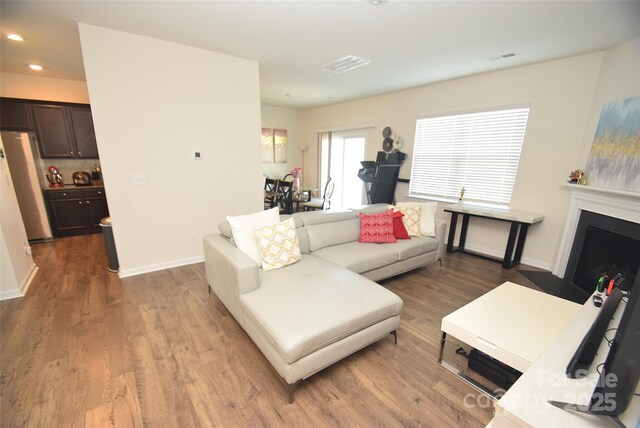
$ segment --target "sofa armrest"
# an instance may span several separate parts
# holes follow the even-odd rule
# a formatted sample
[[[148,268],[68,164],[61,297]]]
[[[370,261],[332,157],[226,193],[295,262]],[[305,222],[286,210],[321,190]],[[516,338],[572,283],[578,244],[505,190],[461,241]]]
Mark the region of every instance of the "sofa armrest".
[[[243,323],[239,297],[243,294],[259,288],[258,269],[254,261],[221,235],[212,234],[204,237],[203,242],[204,248],[206,279],[208,284],[218,297],[239,322]]]
[[[436,260],[441,260],[444,254],[445,247],[445,238],[447,223],[445,220],[435,219],[435,227],[436,239],[439,241],[436,256]]]

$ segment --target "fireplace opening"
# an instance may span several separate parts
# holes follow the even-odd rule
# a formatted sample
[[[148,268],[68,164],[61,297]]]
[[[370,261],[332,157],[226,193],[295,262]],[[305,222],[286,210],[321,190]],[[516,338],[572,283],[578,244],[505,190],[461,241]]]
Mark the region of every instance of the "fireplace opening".
[[[610,277],[619,273],[624,276],[624,283],[620,286],[627,291],[633,283],[640,264],[640,224],[635,223],[587,211],[582,211],[579,220],[564,279],[570,280],[588,293],[592,293],[601,274],[606,272]]]

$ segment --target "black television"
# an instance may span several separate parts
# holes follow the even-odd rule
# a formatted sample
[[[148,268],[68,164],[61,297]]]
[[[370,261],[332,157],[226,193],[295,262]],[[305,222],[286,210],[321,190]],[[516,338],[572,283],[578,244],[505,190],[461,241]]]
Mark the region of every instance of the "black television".
[[[632,287],[622,301],[625,306],[620,321],[613,337],[610,341],[610,349],[600,372],[600,376],[588,405],[584,406],[554,401],[548,401],[553,405],[567,410],[581,412],[600,416],[613,418],[618,425],[624,426],[617,417],[624,412],[632,401],[640,379],[640,268]]]

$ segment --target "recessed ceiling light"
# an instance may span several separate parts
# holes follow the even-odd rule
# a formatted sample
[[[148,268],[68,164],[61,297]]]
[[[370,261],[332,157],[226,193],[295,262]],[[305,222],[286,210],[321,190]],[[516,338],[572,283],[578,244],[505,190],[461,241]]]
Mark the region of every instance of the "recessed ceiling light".
[[[371,5],[378,6],[386,3],[389,0],[367,0]]]
[[[39,65],[35,64],[29,64],[29,68],[32,70],[39,71],[43,70],[43,67]]]
[[[353,55],[348,55],[329,62],[323,65],[322,68],[326,71],[332,72],[337,74],[352,70],[366,65],[372,62],[367,59]]]
[[[11,34],[7,35],[7,38],[14,41],[24,41],[24,38],[21,36],[17,34]]]

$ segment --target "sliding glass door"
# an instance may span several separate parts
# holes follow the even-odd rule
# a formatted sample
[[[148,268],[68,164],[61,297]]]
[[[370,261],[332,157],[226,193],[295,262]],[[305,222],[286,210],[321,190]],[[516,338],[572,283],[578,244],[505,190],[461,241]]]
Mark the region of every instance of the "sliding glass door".
[[[331,208],[348,208],[357,206],[362,204],[363,196],[363,182],[356,176],[361,166],[360,162],[364,160],[366,143],[366,134],[363,130],[319,133],[320,155],[320,189],[322,193],[329,177],[335,184],[335,189],[331,201]]]

